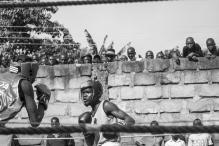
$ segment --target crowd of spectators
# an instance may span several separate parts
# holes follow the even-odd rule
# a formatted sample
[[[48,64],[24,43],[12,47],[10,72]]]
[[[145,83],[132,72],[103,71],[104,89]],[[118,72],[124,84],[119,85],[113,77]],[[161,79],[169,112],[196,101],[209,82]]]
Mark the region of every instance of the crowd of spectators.
[[[181,64],[179,58],[184,57],[182,58],[187,58],[191,61],[198,61],[198,57],[207,57],[208,59],[212,59],[219,55],[219,49],[216,44],[213,38],[208,38],[206,41],[206,49],[201,49],[200,45],[194,41],[193,37],[186,37],[185,45],[180,53],[180,51],[178,46],[172,49],[168,50],[160,51],[156,54],[150,50],[146,51],[145,57],[136,54],[135,48],[130,46],[126,48],[125,47],[126,51],[122,50],[122,54],[120,49],[120,54],[115,52],[115,48],[111,47],[107,49],[102,49],[99,53],[96,45],[92,46],[88,49],[84,49],[76,48],[72,47],[71,49],[65,49],[65,51],[55,51],[52,49],[50,49],[50,53],[42,51],[44,47],[48,46],[41,46],[41,49],[30,51],[31,50],[21,46],[12,47],[14,49],[4,49],[4,45],[7,46],[8,44],[6,43],[0,47],[0,67],[6,68],[9,67],[10,62],[16,60],[16,56],[23,54],[31,57],[34,61],[39,62],[40,65],[49,65],[51,66],[59,64],[82,64],[101,63],[117,61],[139,61],[145,59],[171,59],[171,58],[175,60],[177,64]]]
[[[197,133],[193,134],[185,134],[167,135],[151,136],[141,137],[136,137],[135,140],[135,145],[138,146],[148,146],[146,145],[155,146],[214,146],[214,140],[212,135],[208,133]],[[202,127],[203,125],[202,121],[199,119],[195,119],[193,122],[193,126],[196,127]],[[151,127],[155,127],[159,126],[158,122],[156,121],[152,121],[150,125]],[[156,133],[152,133],[154,134],[156,135]]]

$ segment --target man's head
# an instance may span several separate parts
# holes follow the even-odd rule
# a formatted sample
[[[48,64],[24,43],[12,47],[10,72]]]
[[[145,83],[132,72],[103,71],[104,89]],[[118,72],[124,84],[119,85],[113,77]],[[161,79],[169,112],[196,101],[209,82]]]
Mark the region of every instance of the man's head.
[[[203,126],[203,125],[200,119],[199,120],[198,118],[193,121],[193,126]]]
[[[208,38],[206,41],[206,45],[209,51],[213,51],[214,50],[216,45],[214,39],[212,38]]]
[[[36,62],[40,61],[39,60],[37,55],[35,53],[32,57],[32,60]]]
[[[55,117],[54,117],[52,118],[51,119],[51,127],[59,127],[60,125],[59,118]]]
[[[133,47],[129,47],[127,50],[127,54],[128,58],[132,61],[135,61],[135,57],[136,53],[134,48]]]
[[[191,49],[194,45],[195,43],[194,39],[191,37],[187,37],[186,40],[186,46]]]
[[[34,62],[32,62],[32,58],[29,57],[25,55],[19,55],[15,60],[15,62],[12,62],[10,65],[10,69],[9,67],[10,72],[16,73],[19,74],[24,77],[32,83],[34,82],[38,71],[39,67],[38,63]]]
[[[67,56],[64,54],[63,53],[60,57],[60,64],[67,64]]]
[[[156,58],[159,59],[164,59],[164,53],[161,51],[157,53]]]
[[[83,63],[87,64],[91,64],[92,62],[92,56],[90,54],[86,54],[86,55],[82,57]]]
[[[128,57],[125,55],[121,55],[119,58],[120,61],[128,61]]]
[[[159,123],[158,122],[154,120],[154,122],[153,120],[150,124],[151,127],[159,126]]]
[[[116,54],[115,56],[115,50],[111,48],[112,49],[109,49],[107,50],[105,55],[107,60],[107,62],[113,62],[115,58]]]
[[[80,91],[81,89],[81,95],[83,102],[85,106],[95,106],[97,104],[101,97],[103,92],[103,89],[101,83],[99,81],[89,80],[81,84]]]
[[[145,57],[147,59],[154,59],[154,53],[153,52],[149,50],[149,51],[146,52]]]
[[[95,55],[93,58],[93,63],[101,63],[101,57],[99,55]]]
[[[49,59],[48,64],[52,66],[55,65],[56,61],[55,57],[54,56],[50,56]]]

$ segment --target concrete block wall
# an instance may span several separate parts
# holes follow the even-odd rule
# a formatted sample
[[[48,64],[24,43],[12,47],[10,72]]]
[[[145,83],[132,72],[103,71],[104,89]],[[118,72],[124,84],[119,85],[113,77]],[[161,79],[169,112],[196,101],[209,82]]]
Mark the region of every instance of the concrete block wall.
[[[63,124],[72,124],[77,123],[77,118],[81,113],[91,109],[84,107],[81,101],[79,92],[80,84],[90,78],[94,78],[102,82],[104,89],[104,94],[102,99],[108,99],[115,103],[121,108],[135,118],[137,124],[148,124],[153,120],[157,120],[163,125],[191,125],[191,122],[196,118],[201,118],[206,125],[218,124],[219,106],[219,57],[215,59],[211,60],[204,58],[199,58],[199,62],[191,62],[184,58],[180,59],[180,65],[176,64],[174,60],[162,60],[158,59],[152,60],[146,60],[138,62],[115,62],[106,64],[86,65],[73,65],[40,66],[34,85],[38,83],[45,83],[51,90],[52,94],[49,107],[45,114],[45,117],[42,123],[49,123],[51,117],[58,116]],[[23,109],[15,118],[14,121],[23,122],[28,120],[27,111]],[[1,69],[1,73],[6,70]]]
[[[59,117],[62,125],[76,124],[78,116],[83,112],[90,110],[81,103],[79,90],[80,84],[90,78],[94,78],[98,80],[103,84],[104,92],[102,99],[108,99],[115,103],[122,109],[131,115],[135,119],[137,124],[148,124],[153,120],[157,120],[162,125],[191,125],[193,120],[197,118],[201,119],[205,125],[219,125],[219,57],[212,60],[209,60],[205,58],[199,58],[199,62],[191,62],[184,58],[180,59],[180,65],[176,64],[174,60],[162,60],[158,59],[152,60],[146,60],[138,62],[115,62],[106,64],[84,65],[67,65],[45,66],[40,66],[35,84],[42,83],[48,85],[52,92],[52,94],[48,110],[46,111],[42,126],[49,126],[51,117],[55,116]],[[23,127],[28,121],[27,110],[23,109],[12,121],[21,124],[8,124],[11,126],[19,126]],[[1,69],[1,73],[6,70]]]

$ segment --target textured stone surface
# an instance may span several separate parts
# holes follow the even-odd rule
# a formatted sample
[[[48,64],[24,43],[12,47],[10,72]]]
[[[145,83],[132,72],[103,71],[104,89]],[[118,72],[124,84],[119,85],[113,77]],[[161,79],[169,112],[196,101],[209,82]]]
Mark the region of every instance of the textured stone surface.
[[[185,105],[185,101],[181,100],[162,100],[159,105],[162,112],[172,113],[173,112],[179,112],[177,113],[182,112],[180,111],[184,108],[183,106]]]
[[[161,73],[160,76],[160,83],[163,84],[175,84],[180,82],[181,80],[181,72],[177,71],[178,72],[168,73]]]
[[[57,76],[66,76],[70,74],[69,71],[69,65],[67,64],[63,65],[56,65],[53,67],[54,71],[54,75]]]
[[[140,114],[153,114],[158,113],[160,112],[160,108],[158,103],[152,101],[146,100],[141,101],[135,102],[134,107],[134,109],[135,113]]]
[[[143,98],[145,94],[144,91],[144,87],[138,86],[136,86],[132,88],[130,87],[121,87],[121,99],[125,100],[129,100],[134,99],[132,100],[139,99]]]
[[[122,74],[109,74],[108,79],[108,84],[109,88],[111,85],[112,87],[119,86],[129,85],[131,81],[131,74],[124,73]]]
[[[48,67],[49,66],[41,65],[40,64],[39,69],[37,73],[37,77],[45,77],[49,76]]]
[[[83,64],[78,68],[81,76],[91,76],[92,70],[92,66],[88,64]]]
[[[172,85],[170,86],[171,90],[171,97],[175,97],[178,98],[176,97],[181,98],[179,97],[183,98],[188,97],[193,97],[195,94],[195,85],[178,85],[176,86]]]
[[[211,111],[213,110],[214,104],[213,100],[209,99],[203,99],[196,101],[192,101],[188,102],[188,108],[190,112],[198,112]]]
[[[180,65],[178,65],[174,64],[174,69],[177,70],[196,70],[198,67],[198,62],[189,61],[187,58],[180,58]]]
[[[219,84],[211,84],[213,85],[205,84],[199,84],[201,85],[196,85],[197,87],[196,88],[198,89],[196,89],[199,96],[219,96]]]
[[[154,59],[150,60],[146,59],[144,63],[145,63],[145,67],[148,72],[159,72],[168,71],[170,66],[170,60],[166,59]]]
[[[156,82],[156,78],[155,74],[149,73],[138,73],[134,74],[134,85],[154,85]]]
[[[210,81],[211,72],[207,71],[184,71],[184,83],[206,83]]]
[[[85,82],[91,78],[85,76],[84,77],[76,78],[71,78],[69,81],[69,88],[76,88],[76,89],[80,88],[81,84],[84,82]]]
[[[45,114],[46,117],[57,116],[62,116],[67,115],[68,111],[68,104],[64,103],[53,103],[55,104],[50,104]]]
[[[63,90],[56,90],[55,93],[55,100],[58,102],[70,103],[71,102],[78,102],[80,98],[80,89],[67,89]]]
[[[219,69],[215,69],[217,70],[211,70],[211,75],[213,84],[214,83],[218,83],[219,81]]]
[[[163,97],[162,92],[162,87],[160,86],[146,86],[144,90],[145,94],[144,98],[153,99],[158,98],[162,98]]]
[[[83,113],[87,111],[91,111],[91,109],[90,108],[83,105],[82,101],[81,101],[77,103],[74,103],[68,104],[68,115],[70,116],[77,117]]]
[[[210,59],[210,60],[205,57],[200,57],[199,60],[199,69],[205,69],[203,70],[210,69],[218,69],[219,67],[219,57],[217,57],[214,59]]]
[[[126,73],[134,72],[139,73],[139,72],[143,72],[144,68],[144,62],[140,61],[142,62],[135,61],[137,62],[133,62],[129,61],[131,62],[123,62],[122,67],[122,71]]]
[[[109,91],[109,99],[111,99],[115,100],[115,99],[119,100],[121,97],[121,87],[113,87],[115,88],[110,88]]]

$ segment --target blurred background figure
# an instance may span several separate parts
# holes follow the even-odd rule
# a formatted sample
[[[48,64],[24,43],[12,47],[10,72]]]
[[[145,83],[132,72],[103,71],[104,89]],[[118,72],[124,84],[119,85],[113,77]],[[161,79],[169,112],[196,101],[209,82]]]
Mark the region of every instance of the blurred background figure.
[[[67,57],[65,54],[61,54],[59,61],[59,64],[67,64],[67,60],[68,62]]]
[[[74,139],[54,139],[50,140],[46,140],[46,146],[75,146],[75,144]],[[69,135],[71,134],[50,134],[46,137],[49,138],[73,138]],[[59,118],[55,117],[54,117],[52,118],[51,119],[51,127],[56,128],[54,127],[59,127],[60,125]]]
[[[127,50],[127,54],[129,61],[136,61],[136,56],[135,58],[136,53],[134,48],[133,47],[129,47]]]
[[[147,59],[154,59],[154,53],[150,50],[146,52],[145,57]]]
[[[158,52],[156,55],[156,59],[165,59],[164,54],[162,51]]]
[[[121,55],[119,59],[121,61],[128,61],[128,57],[125,55]]]
[[[115,61],[116,53],[115,55],[115,50],[111,48],[109,49],[107,49],[106,54],[105,54],[107,62],[114,62]]]
[[[211,135],[207,133],[197,133],[195,134],[191,134],[188,139],[188,146],[212,146],[214,145],[212,139]],[[193,122],[193,126],[195,127],[199,127],[203,126],[202,121],[199,119],[195,119]]]
[[[101,59],[100,55],[97,55],[93,56],[93,63],[101,63]]]
[[[86,54],[86,55],[82,57],[82,62],[85,64],[91,64],[92,62],[92,58],[91,54]]]
[[[138,146],[164,146],[164,136],[149,136],[151,137],[146,136],[148,137],[136,138],[135,141],[135,145]],[[159,126],[159,123],[156,121],[152,121],[150,124],[151,127],[155,127]]]
[[[57,60],[56,59],[54,56],[50,56],[48,62],[47,66],[48,65],[53,66],[58,64]]]

